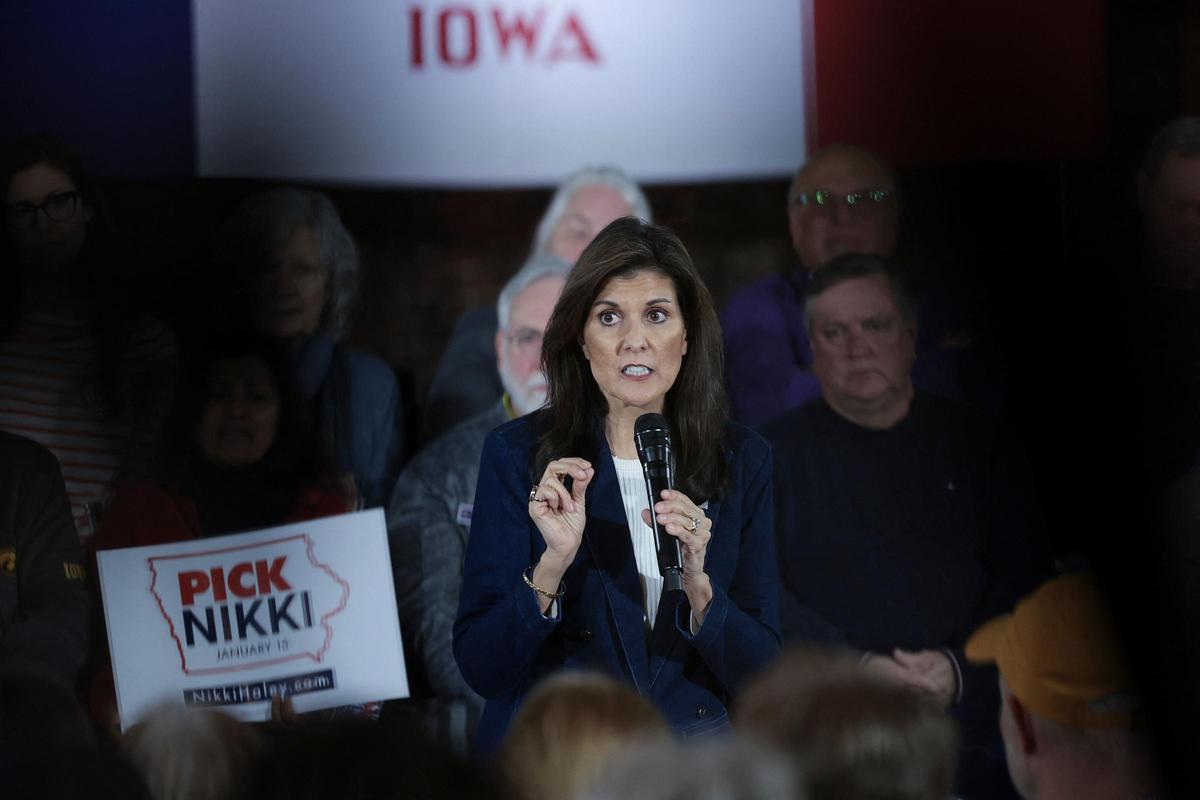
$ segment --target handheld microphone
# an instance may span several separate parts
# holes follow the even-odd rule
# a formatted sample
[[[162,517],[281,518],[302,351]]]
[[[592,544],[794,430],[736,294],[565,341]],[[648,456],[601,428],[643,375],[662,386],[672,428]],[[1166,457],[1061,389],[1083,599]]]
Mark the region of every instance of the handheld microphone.
[[[641,463],[650,503],[650,516],[655,538],[659,570],[664,580],[664,590],[682,590],[682,560],[679,540],[667,533],[657,519],[653,506],[662,499],[662,490],[674,489],[675,462],[670,432],[666,419],[660,414],[648,413],[640,415],[635,422],[634,435],[636,449]]]

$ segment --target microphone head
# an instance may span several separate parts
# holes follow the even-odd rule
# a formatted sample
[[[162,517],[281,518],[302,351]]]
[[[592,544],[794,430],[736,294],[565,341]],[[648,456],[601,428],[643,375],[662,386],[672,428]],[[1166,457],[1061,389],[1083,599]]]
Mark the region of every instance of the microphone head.
[[[664,416],[657,413],[647,413],[639,416],[635,422],[634,434],[635,444],[639,458],[644,464],[648,461],[661,460],[665,458],[671,449],[671,436],[668,424]]]

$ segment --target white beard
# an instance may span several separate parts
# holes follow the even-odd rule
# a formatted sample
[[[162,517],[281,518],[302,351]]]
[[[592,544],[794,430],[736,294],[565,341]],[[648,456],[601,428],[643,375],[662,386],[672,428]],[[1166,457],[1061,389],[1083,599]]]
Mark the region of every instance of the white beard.
[[[545,404],[547,399],[548,387],[545,376],[539,371],[530,375],[523,383],[519,383],[508,371],[506,357],[499,366],[499,373],[502,383],[514,410],[518,416],[523,416],[540,408]]]

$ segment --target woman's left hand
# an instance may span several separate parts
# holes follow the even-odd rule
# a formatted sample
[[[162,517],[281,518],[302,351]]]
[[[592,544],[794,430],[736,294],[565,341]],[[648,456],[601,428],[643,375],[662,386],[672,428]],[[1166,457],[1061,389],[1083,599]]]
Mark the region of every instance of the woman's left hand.
[[[702,622],[704,614],[712,597],[712,588],[704,568],[707,546],[711,536],[712,522],[696,504],[684,494],[676,490],[664,490],[660,501],[655,504],[654,508],[659,524],[664,526],[665,531],[679,540],[681,548],[683,585],[698,626]],[[647,525],[651,525],[649,510],[643,510],[642,516]]]

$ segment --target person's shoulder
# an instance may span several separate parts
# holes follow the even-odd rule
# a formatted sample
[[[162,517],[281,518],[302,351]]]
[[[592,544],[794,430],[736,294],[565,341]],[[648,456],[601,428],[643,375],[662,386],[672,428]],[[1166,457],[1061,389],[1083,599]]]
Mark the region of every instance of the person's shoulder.
[[[828,411],[823,400],[817,398],[790,410],[762,425],[759,429],[766,440],[776,449],[786,448],[810,435],[822,422]]]
[[[56,457],[47,447],[29,438],[5,431],[0,431],[0,468],[7,472],[34,470],[48,472],[58,472],[59,465]]]
[[[397,383],[395,371],[387,361],[378,355],[365,351],[347,347],[342,347],[349,368],[351,382],[376,386],[390,385]]]
[[[486,410],[464,420],[436,438],[420,450],[413,458],[406,470],[422,471],[435,464],[439,470],[448,460],[457,463],[473,454],[477,457],[489,432],[507,423],[509,418],[502,401],[498,401]]]
[[[770,446],[767,440],[757,431],[741,423],[732,420],[725,423],[724,438],[726,448],[742,458],[747,458],[752,460],[754,456],[769,453]]]

